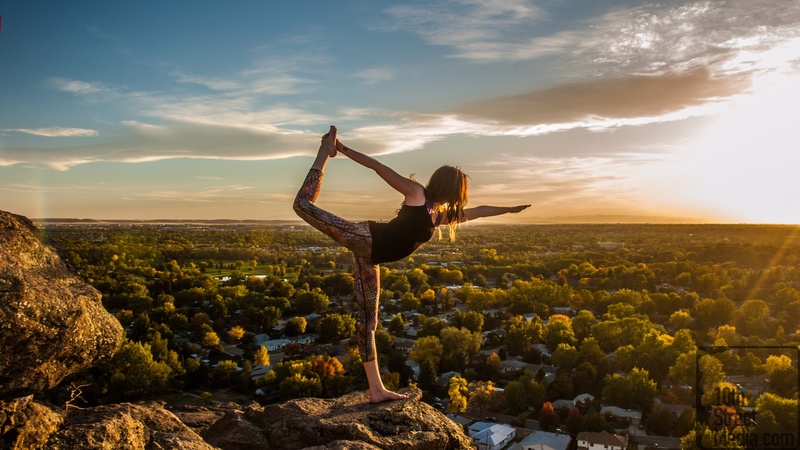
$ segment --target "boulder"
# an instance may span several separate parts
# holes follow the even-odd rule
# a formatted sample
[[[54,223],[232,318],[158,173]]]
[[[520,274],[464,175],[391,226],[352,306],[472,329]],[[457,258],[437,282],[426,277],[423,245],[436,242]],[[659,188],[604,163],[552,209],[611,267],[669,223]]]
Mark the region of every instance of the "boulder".
[[[64,377],[95,365],[113,356],[122,341],[123,331],[119,321],[104,309],[99,292],[70,273],[54,251],[39,240],[39,230],[26,218],[0,211],[0,400],[10,400],[43,391],[57,385]]]

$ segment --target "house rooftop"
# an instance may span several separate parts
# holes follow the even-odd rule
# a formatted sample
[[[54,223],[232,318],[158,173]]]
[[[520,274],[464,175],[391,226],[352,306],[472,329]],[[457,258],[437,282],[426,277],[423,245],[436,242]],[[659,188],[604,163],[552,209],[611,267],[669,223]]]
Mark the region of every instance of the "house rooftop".
[[[530,446],[534,446],[538,450],[566,450],[572,438],[568,434],[558,433],[554,433],[537,430],[525,437],[519,444],[519,448],[524,449]]]
[[[609,433],[605,431],[599,432],[595,432],[583,431],[578,434],[577,439],[579,441],[585,441],[594,444],[626,448],[628,443],[628,439],[627,437]]]

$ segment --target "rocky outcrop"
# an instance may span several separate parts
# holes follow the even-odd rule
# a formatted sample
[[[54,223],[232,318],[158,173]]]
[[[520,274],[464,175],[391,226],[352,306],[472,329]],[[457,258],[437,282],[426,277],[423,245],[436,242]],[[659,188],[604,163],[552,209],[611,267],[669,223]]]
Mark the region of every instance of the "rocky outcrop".
[[[122,403],[79,410],[72,410],[59,430],[49,436],[42,448],[53,450],[69,450],[73,449],[92,450],[113,449],[117,450],[164,449],[187,450],[212,450],[216,448],[207,443],[196,433],[185,425],[171,412],[154,403],[139,405]]]
[[[369,403],[365,393],[355,393],[334,399],[299,399],[271,406],[229,404],[210,407],[169,407],[156,403],[134,404],[124,403],[82,409],[73,407],[67,411],[35,401],[31,395],[56,386],[64,377],[110,358],[118,348],[123,336],[119,322],[102,307],[98,292],[69,273],[54,251],[40,242],[36,228],[26,218],[0,211],[0,450],[46,449],[50,450],[97,449],[163,450],[250,449],[300,449],[311,450],[370,449],[452,450],[473,448],[471,441],[456,424],[420,400],[420,390],[407,390],[410,399],[373,405]]]
[[[410,399],[370,405],[366,392],[359,392],[332,399],[303,398],[265,407],[254,404],[238,410],[232,410],[201,433],[207,442],[224,449],[237,450],[284,450],[363,449],[453,450],[473,448],[471,439],[464,434],[461,427],[427,404],[419,401],[421,393],[418,389],[404,391]]]
[[[22,397],[54,387],[66,376],[90,367],[114,355],[122,340],[123,331],[119,321],[102,307],[100,293],[70,273],[54,251],[39,241],[37,230],[29,220],[0,210],[0,401]]]
[[[42,447],[50,435],[56,431],[63,423],[64,417],[62,412],[32,400],[32,395],[9,401],[0,401],[0,449],[19,450],[37,449]]]

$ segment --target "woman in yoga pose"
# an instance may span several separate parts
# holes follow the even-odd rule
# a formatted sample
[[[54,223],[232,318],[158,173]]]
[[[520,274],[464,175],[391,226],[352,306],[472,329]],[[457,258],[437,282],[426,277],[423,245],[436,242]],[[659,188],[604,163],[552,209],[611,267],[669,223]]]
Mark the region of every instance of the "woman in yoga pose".
[[[483,217],[520,212],[531,205],[506,207],[484,206],[465,208],[467,201],[467,176],[456,167],[444,166],[437,169],[431,177],[426,187],[411,178],[405,177],[371,157],[351,149],[338,141],[336,128],[332,125],[329,133],[324,135],[316,158],[294,201],[294,210],[304,220],[350,250],[353,254],[355,287],[354,304],[360,315],[357,327],[358,347],[366,373],[369,386],[369,401],[373,403],[406,398],[406,396],[385,389],[380,376],[374,337],[378,319],[379,279],[378,264],[400,260],[410,255],[421,245],[431,239],[439,224],[449,225],[452,231],[458,223]],[[390,186],[405,197],[397,216],[387,223],[371,221],[351,222],[318,207],[314,204],[320,191],[322,175],[329,157],[333,157],[340,153],[374,171]]]

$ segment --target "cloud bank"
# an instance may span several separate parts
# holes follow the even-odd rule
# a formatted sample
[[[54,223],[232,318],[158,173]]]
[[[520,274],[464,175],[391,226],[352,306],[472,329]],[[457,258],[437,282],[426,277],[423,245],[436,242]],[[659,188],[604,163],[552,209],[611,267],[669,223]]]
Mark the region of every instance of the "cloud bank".
[[[96,139],[91,145],[53,147],[5,146],[0,157],[0,166],[27,164],[65,170],[75,165],[99,162],[138,162],[174,158],[253,160],[285,158],[314,152],[319,134],[330,123],[346,122],[348,142],[381,154],[413,151],[452,135],[493,136],[530,136],[581,128],[595,131],[676,120],[716,113],[730,99],[747,93],[762,75],[795,69],[791,62],[800,58],[800,3],[766,0],[681,1],[610,10],[594,18],[572,23],[572,27],[547,34],[540,30],[549,13],[535,2],[520,0],[493,2],[455,0],[429,4],[408,4],[387,9],[394,30],[413,33],[431,45],[448,49],[450,57],[477,63],[516,64],[552,56],[572,74],[559,84],[500,97],[473,100],[448,110],[427,112],[369,109],[347,104],[328,114],[318,113],[318,103],[296,100],[291,96],[315,88],[314,72],[326,59],[316,54],[277,55],[267,46],[249,67],[225,77],[172,71],[173,88],[161,92],[134,90],[93,81],[57,77],[50,80],[50,87],[93,103],[114,102],[127,108],[131,118],[103,131],[73,127],[19,128],[4,130],[43,137],[79,137]],[[390,66],[376,65],[355,70],[350,75],[366,86],[393,80],[396,71]],[[363,124],[367,114],[372,124]]]

